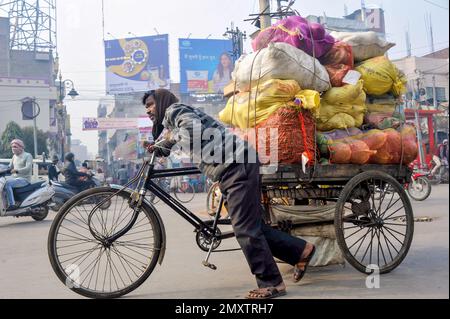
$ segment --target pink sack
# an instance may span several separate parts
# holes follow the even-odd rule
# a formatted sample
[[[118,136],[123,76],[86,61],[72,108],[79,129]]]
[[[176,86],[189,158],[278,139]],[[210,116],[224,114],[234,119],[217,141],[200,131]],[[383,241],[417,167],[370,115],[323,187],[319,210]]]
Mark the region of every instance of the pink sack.
[[[333,46],[335,39],[325,31],[324,27],[321,24],[308,22],[307,20],[299,16],[292,16],[278,22],[274,25],[261,31],[259,35],[253,40],[252,44],[254,51],[257,51],[268,46],[269,43],[274,42],[284,42],[289,44],[302,50],[308,54],[316,58],[319,58],[326,54]]]

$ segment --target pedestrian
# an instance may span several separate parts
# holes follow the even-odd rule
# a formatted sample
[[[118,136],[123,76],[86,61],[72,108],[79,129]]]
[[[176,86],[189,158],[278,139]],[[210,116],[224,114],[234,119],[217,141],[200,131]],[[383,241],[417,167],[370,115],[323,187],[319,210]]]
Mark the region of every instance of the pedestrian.
[[[117,178],[119,182],[120,185],[124,186],[128,181],[129,180],[128,175],[128,170],[127,170],[125,165],[121,165],[121,167],[117,172]]]
[[[315,253],[315,247],[301,239],[289,235],[271,227],[264,222],[261,201],[260,164],[258,160],[250,162],[250,154],[253,150],[247,142],[240,140],[237,136],[228,134],[225,127],[220,123],[200,110],[184,104],[180,104],[174,95],[168,90],[161,89],[154,91],[150,91],[145,94],[142,101],[145,106],[148,115],[154,122],[163,124],[168,134],[162,134],[165,138],[159,143],[147,146],[148,151],[155,152],[156,156],[166,157],[170,155],[172,147],[177,143],[182,149],[189,150],[191,159],[198,164],[199,169],[214,182],[219,181],[221,191],[226,200],[228,211],[237,240],[245,256],[251,271],[255,275],[258,288],[249,292],[245,298],[252,299],[265,299],[274,298],[286,294],[286,287],[275,261],[275,257],[294,266],[294,282],[300,281],[304,275],[308,265]],[[221,135],[220,146],[222,150],[222,157],[219,161],[213,160],[205,154],[211,154],[210,140],[201,140],[202,157],[196,161],[192,146],[194,134],[194,130],[199,130],[202,137],[205,130],[212,130]],[[245,157],[244,163],[239,163],[236,159]],[[230,151],[230,145],[233,145],[232,154],[224,151]],[[173,103],[163,103],[159,101],[176,101]],[[225,161],[231,155],[234,161]]]

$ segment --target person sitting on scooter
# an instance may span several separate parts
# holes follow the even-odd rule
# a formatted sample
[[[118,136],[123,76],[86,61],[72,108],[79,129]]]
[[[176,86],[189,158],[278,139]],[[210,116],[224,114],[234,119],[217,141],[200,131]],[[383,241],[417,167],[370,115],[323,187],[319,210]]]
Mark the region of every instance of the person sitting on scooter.
[[[8,205],[8,210],[12,210],[16,209],[18,205],[15,202],[13,190],[14,188],[18,188],[26,186],[31,182],[32,172],[33,159],[32,155],[24,151],[25,150],[25,146],[22,140],[16,139],[11,142],[11,147],[13,156],[9,165],[11,176],[7,178],[5,185],[5,190],[7,195]]]
[[[49,166],[48,171],[48,177],[50,181],[54,181],[58,182],[59,178],[59,176],[61,173],[62,172],[58,170],[57,165],[59,161],[59,159],[57,155],[54,155],[52,159],[52,164]]]
[[[88,163],[83,161],[82,166],[79,170],[79,172],[84,173],[90,175],[91,175],[90,170],[88,166]],[[86,181],[89,179],[86,177],[80,177],[79,179],[82,181]]]
[[[433,177],[438,173],[439,173],[441,166],[442,168],[442,164],[448,165],[448,140],[444,140],[442,144],[438,145],[437,149],[433,155],[433,159],[432,160],[435,164],[435,166],[431,172],[431,177]]]
[[[77,188],[80,192],[86,190],[95,186],[94,182],[88,177],[92,176],[87,173],[83,173],[78,171],[75,164],[75,157],[73,153],[68,153],[65,157],[66,162],[64,170],[65,181],[67,184]],[[88,179],[85,181],[81,181],[79,177],[87,177]]]

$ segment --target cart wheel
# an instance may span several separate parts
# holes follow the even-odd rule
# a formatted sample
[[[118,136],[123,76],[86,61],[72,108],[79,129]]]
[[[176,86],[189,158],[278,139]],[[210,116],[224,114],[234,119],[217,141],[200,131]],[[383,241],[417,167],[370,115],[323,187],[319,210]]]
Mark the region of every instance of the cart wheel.
[[[335,229],[338,243],[347,261],[360,272],[370,274],[376,265],[380,274],[389,273],[399,265],[407,255],[413,237],[414,221],[412,208],[408,197],[402,186],[392,177],[384,172],[370,171],[358,175],[348,182],[344,188],[337,203],[335,219]],[[387,189],[391,191],[378,194],[382,190]]]

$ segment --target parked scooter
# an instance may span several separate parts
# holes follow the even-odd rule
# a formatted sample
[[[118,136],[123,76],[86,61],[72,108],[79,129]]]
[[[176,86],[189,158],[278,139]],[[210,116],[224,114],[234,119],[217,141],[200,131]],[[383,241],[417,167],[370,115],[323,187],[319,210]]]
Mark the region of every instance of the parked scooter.
[[[61,208],[66,202],[77,194],[81,192],[78,188],[62,182],[57,182],[53,181],[52,184],[55,190],[55,193],[51,200],[51,202],[49,205],[50,209],[56,212],[58,212]],[[93,176],[89,177],[93,182],[94,186],[92,188],[101,187],[105,185]],[[110,200],[100,207],[103,209],[107,209],[110,204]]]
[[[14,197],[15,201],[19,203],[18,208],[11,210],[7,209],[5,194],[3,190],[3,187],[6,182],[6,177],[11,174],[8,167],[1,165],[0,168],[0,217],[31,217],[36,221],[42,221],[47,217],[49,209],[48,210],[48,205],[52,197],[55,193],[54,187],[48,182],[42,181],[27,185],[23,187],[13,189]]]

